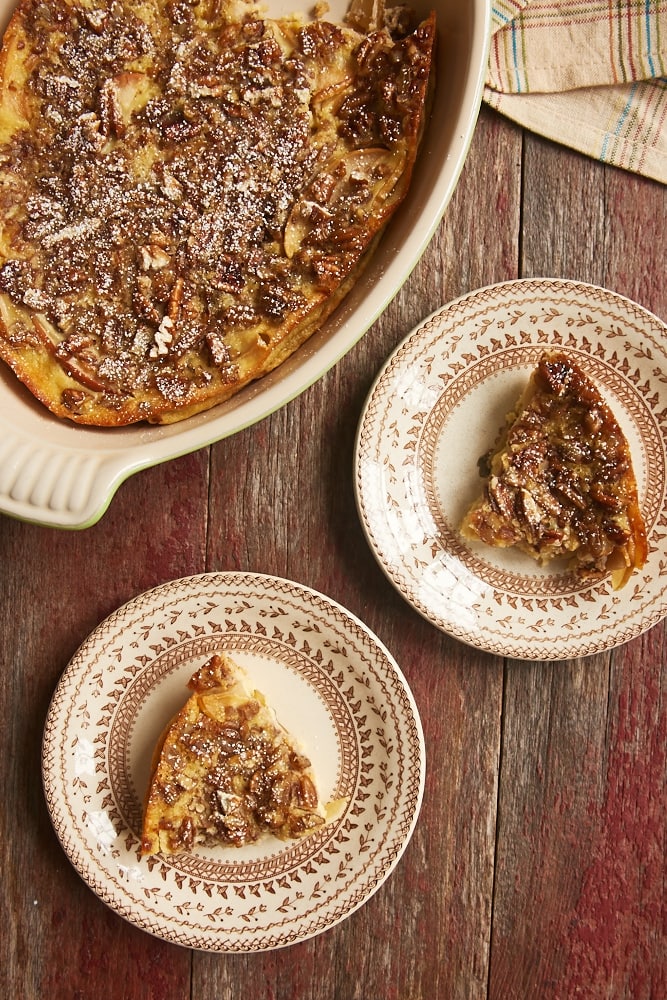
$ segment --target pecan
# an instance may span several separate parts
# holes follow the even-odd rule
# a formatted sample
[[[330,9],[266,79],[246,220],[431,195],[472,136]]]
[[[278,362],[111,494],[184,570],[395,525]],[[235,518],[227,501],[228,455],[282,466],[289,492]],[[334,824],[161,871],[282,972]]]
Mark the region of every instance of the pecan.
[[[342,277],[344,269],[341,261],[338,256],[331,254],[313,254],[309,261],[314,272],[319,286],[325,289],[336,287],[340,281]]]
[[[626,544],[630,538],[630,532],[628,528],[611,519],[605,519],[603,526],[604,532],[608,539],[616,545],[622,546]]]
[[[574,476],[569,476],[566,474],[561,474],[556,477],[553,486],[554,490],[559,494],[574,507],[580,510],[585,510],[587,505],[585,496],[579,484]]]
[[[182,358],[186,353],[196,347],[204,338],[204,331],[201,324],[189,322],[181,318],[177,331],[177,339],[172,343],[170,353],[178,358]]]
[[[229,349],[222,336],[218,331],[212,330],[206,334],[206,340],[211,356],[213,363],[218,367],[222,368],[228,365],[231,359]]]
[[[315,225],[325,224],[333,220],[334,216],[332,212],[322,205],[312,200],[303,199],[295,204],[286,223],[283,236],[285,253],[289,259],[296,254]]]
[[[303,27],[299,32],[297,38],[298,47],[303,55],[316,60],[327,59],[341,43],[344,37],[341,28],[329,22],[316,21]]]
[[[82,6],[81,12],[87,24],[96,34],[101,35],[110,16],[108,12],[104,10],[89,10]]]
[[[326,169],[319,172],[311,183],[311,193],[314,199],[322,204],[327,204],[332,200],[333,194],[336,187],[337,181],[331,171]]]
[[[152,269],[157,270],[167,266],[171,261],[171,257],[160,247],[153,244],[140,246],[141,264],[143,270],[147,271]]]
[[[162,304],[167,304],[171,296],[174,283],[174,275],[171,267],[164,267],[151,273],[152,296],[153,300]]]
[[[245,284],[245,278],[243,268],[241,263],[226,255],[221,255],[217,272],[213,278],[212,282],[218,290],[228,292],[233,294],[241,291]]]
[[[186,850],[191,848],[194,844],[195,830],[194,824],[192,820],[188,815],[181,821],[178,832],[178,838],[180,842]]]
[[[487,488],[488,496],[493,509],[508,519],[512,519],[514,515],[514,494],[502,481],[496,477],[492,477],[489,481]]]
[[[10,259],[0,269],[0,291],[5,292],[15,301],[20,301],[28,288],[32,287],[33,279],[33,271],[31,265],[26,261],[18,259]]]
[[[245,52],[245,61],[247,66],[251,69],[265,68],[278,61],[281,55],[281,50],[277,41],[273,38],[265,35],[261,40],[248,46]]]
[[[145,275],[138,275],[136,284],[133,295],[133,304],[138,313],[147,320],[155,325],[159,325],[162,317],[151,301],[152,285],[149,277]]]
[[[64,349],[57,352],[58,360],[65,372],[79,383],[91,389],[96,392],[102,391],[107,387],[105,382],[100,380],[94,370],[92,370],[82,361]]]
[[[374,62],[383,49],[382,35],[377,33],[369,33],[361,42],[357,49],[356,58],[357,62],[360,67],[367,67]]]
[[[71,389],[64,389],[61,394],[61,399],[64,406],[69,410],[73,412],[77,412],[85,400],[87,395],[83,390]]]
[[[173,333],[174,323],[167,314],[162,319],[155,335],[155,343],[148,355],[153,358],[167,355],[173,339]]]
[[[255,42],[262,38],[266,30],[266,23],[260,19],[247,20],[242,27],[242,31],[243,37],[246,42]]]
[[[294,311],[301,305],[299,294],[286,287],[282,287],[274,284],[261,284],[258,297],[258,305],[265,315],[273,319],[280,319],[289,311]]]
[[[169,299],[167,309],[167,314],[173,325],[177,322],[180,315],[181,307],[183,299],[184,281],[183,277],[178,277],[173,285]]]
[[[99,97],[99,112],[102,132],[106,137],[113,136],[117,138],[123,135],[125,131],[125,125],[116,84],[114,80],[108,80],[101,86]]]
[[[315,808],[318,803],[318,796],[314,785],[308,775],[302,774],[295,782],[293,786],[293,799],[300,806],[308,808]]]
[[[596,483],[591,486],[590,493],[591,498],[598,504],[612,512],[616,512],[622,510],[624,505],[622,500],[612,492],[604,489],[601,484]]]

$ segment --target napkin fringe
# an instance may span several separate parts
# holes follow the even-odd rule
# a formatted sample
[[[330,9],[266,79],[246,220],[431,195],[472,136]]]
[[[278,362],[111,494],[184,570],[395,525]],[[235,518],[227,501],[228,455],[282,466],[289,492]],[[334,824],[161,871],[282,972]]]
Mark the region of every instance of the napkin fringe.
[[[636,173],[663,184],[667,184],[667,81],[658,81],[654,83],[637,83],[630,87],[600,88],[555,95],[549,94],[514,95],[502,94],[486,86],[483,97],[487,105],[527,130],[607,164]],[[578,124],[573,131],[573,122]]]

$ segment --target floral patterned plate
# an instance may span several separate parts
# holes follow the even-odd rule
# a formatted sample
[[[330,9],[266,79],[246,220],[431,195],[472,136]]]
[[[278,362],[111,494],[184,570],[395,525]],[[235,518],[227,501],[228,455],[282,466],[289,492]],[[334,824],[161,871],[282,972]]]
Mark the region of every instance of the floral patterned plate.
[[[175,580],[136,598],[99,625],[74,656],[57,686],[48,714],[43,742],[43,779],[46,798],[56,833],[75,868],[103,901],[124,918],[156,936],[194,949],[246,953],[277,948],[314,936],[340,922],[368,900],[393,871],[415,827],[423,793],[425,754],[421,725],[413,697],[396,663],[376,637],[357,619],[326,596],[286,580],[254,574],[220,573]],[[187,679],[214,651],[223,649],[245,668],[312,760],[323,800],[346,799],[340,815],[306,839],[285,844],[270,837],[251,847],[201,850],[179,856],[142,858],[139,853],[143,798],[147,786],[152,751],[164,726],[188,697]]]
[[[477,290],[437,310],[404,340],[382,369],[369,396],[360,422],[355,453],[355,487],[359,512],[370,546],[390,580],[417,611],[439,628],[469,644],[497,654],[526,659],[558,659],[592,654],[631,640],[667,614],[666,538],[667,327],[655,316],[629,300],[599,287],[564,280],[524,279]],[[540,568],[527,555],[465,542],[457,531],[461,518],[482,487],[477,462],[489,450],[543,350],[553,345],[569,351],[598,384],[629,439],[650,548],[647,564],[617,593],[605,582],[583,585],[559,565]]]

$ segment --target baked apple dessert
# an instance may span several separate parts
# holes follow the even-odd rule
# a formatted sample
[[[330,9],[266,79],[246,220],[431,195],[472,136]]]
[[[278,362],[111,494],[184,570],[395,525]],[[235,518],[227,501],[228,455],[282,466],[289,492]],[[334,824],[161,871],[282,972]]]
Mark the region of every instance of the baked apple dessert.
[[[610,575],[615,589],[625,585],[634,570],[642,568],[647,556],[646,531],[640,509],[629,445],[617,421],[598,389],[572,357],[562,351],[543,354],[490,459],[490,471],[482,494],[466,514],[461,527],[463,536],[497,547],[518,547],[543,565],[561,557],[581,579],[598,579]]]

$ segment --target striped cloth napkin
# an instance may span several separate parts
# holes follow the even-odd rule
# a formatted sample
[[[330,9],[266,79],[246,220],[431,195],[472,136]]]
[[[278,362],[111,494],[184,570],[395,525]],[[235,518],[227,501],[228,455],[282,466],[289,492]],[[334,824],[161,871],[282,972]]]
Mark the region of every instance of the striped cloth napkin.
[[[603,161],[667,184],[667,0],[492,0],[492,36],[484,100],[490,106],[527,129]]]

